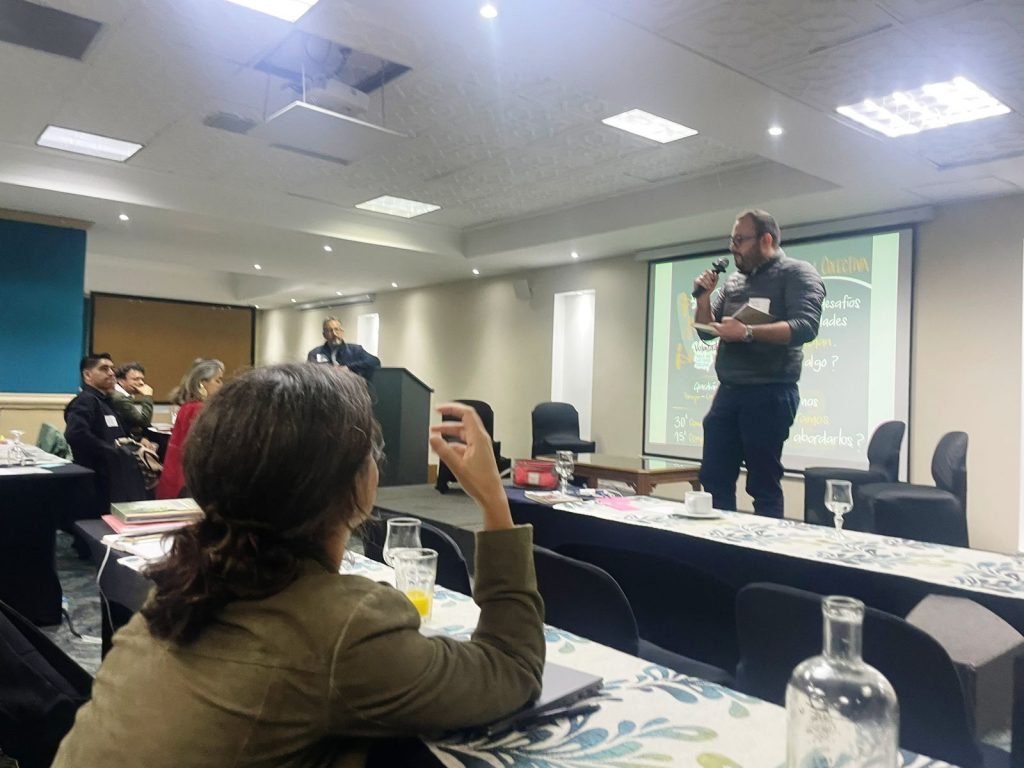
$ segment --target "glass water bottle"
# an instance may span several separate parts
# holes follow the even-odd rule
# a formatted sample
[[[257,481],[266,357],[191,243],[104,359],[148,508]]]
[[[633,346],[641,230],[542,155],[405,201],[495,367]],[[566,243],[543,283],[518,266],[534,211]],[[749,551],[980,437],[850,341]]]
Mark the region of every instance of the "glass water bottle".
[[[885,676],[862,660],[862,629],[864,606],[860,600],[841,596],[831,596],[823,599],[823,654],[804,661],[794,669],[786,692],[787,730],[787,768],[896,768],[898,764],[899,711],[895,691]]]

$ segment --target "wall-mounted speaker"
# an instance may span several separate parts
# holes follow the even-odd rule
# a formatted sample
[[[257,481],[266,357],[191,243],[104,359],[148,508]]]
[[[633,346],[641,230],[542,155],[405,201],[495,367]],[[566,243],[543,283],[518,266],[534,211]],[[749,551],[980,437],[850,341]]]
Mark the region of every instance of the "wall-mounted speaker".
[[[525,301],[529,301],[532,297],[532,290],[529,281],[526,279],[516,279],[513,284],[515,293],[517,299]]]

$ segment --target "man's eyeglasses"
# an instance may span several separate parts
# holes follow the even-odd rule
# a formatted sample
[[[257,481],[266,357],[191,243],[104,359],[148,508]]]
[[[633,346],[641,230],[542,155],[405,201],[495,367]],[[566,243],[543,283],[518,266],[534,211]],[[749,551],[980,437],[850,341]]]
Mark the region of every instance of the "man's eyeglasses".
[[[755,240],[759,238],[755,235],[750,235],[748,236],[740,235],[738,236],[731,236],[728,238],[730,246],[740,247],[746,240]]]

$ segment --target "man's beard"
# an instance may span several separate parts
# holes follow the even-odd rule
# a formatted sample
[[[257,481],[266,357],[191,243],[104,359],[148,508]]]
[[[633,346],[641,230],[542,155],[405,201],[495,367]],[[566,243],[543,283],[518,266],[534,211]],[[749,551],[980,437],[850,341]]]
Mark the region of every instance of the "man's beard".
[[[343,339],[332,338],[327,341],[328,346],[332,347],[336,347],[340,346],[345,343]]]

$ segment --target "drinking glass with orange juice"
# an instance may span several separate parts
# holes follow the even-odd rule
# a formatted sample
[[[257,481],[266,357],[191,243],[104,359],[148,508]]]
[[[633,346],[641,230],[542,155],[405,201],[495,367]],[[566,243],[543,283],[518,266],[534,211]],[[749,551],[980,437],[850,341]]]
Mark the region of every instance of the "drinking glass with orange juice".
[[[395,572],[396,587],[406,595],[416,608],[424,622],[429,621],[432,610],[433,595],[436,577],[438,554],[436,550],[425,548],[408,548],[393,551],[392,556]]]

